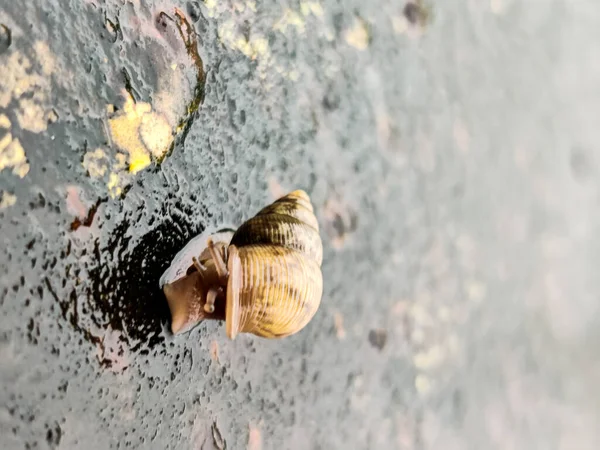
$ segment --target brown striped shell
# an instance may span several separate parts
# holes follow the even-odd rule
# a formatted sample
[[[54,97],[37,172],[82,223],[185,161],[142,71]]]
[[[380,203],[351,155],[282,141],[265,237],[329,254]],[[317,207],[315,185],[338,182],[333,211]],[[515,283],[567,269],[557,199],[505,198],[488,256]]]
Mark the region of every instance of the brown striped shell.
[[[321,269],[323,251],[318,224],[308,194],[299,189],[281,198],[259,211],[256,215],[245,222],[230,236],[226,232],[200,235],[193,239],[178,254],[159,282],[168,301],[172,317],[171,329],[175,334],[190,330],[200,321],[208,319],[225,320],[227,336],[233,339],[240,333],[249,333],[268,338],[280,338],[298,332],[312,319],[319,307],[323,288]]]
[[[229,275],[226,300],[226,333],[232,339],[239,333],[245,332],[268,338],[284,337],[295,333],[303,328],[312,318],[319,307],[323,288],[321,268],[323,250],[317,222],[309,197],[304,191],[299,190],[291,193],[264,208],[255,216],[244,223],[233,235],[228,251],[228,267]]]

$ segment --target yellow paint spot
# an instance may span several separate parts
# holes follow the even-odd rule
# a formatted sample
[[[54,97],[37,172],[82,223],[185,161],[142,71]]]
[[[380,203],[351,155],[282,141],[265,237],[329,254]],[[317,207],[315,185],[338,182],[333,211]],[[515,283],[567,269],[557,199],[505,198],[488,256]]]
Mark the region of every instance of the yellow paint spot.
[[[406,32],[409,28],[409,24],[407,20],[404,16],[393,16],[391,19],[393,28],[395,33],[398,34],[402,34]]]
[[[87,171],[92,178],[98,178],[104,176],[107,170],[108,159],[105,153],[101,148],[98,148],[93,151],[88,151],[84,156],[82,165]]]
[[[442,363],[444,359],[444,352],[442,348],[438,346],[433,346],[426,350],[416,353],[413,358],[414,365],[418,369],[424,370],[428,370],[434,368]]]
[[[121,170],[126,168],[127,166],[127,155],[126,155],[122,153],[117,153],[116,155],[116,159],[117,161],[115,165],[115,169],[117,170]]]
[[[118,197],[122,193],[122,189],[120,185],[120,181],[119,176],[118,174],[114,172],[110,174],[108,183],[107,184],[108,191],[112,198]]]
[[[33,45],[34,62],[27,56],[17,51],[12,52],[2,64],[2,81],[0,85],[0,107],[5,108],[13,101],[18,101],[18,107],[14,108],[20,128],[36,133],[46,130],[48,122],[52,120],[51,111],[47,113],[51,89],[50,78],[56,71],[56,64],[55,59],[47,44],[42,41],[36,41]]]
[[[122,195],[133,180],[133,176],[153,163],[159,163],[172,147],[175,133],[182,130],[189,122],[190,115],[194,113],[203,101],[197,89],[204,79],[204,73],[201,59],[195,47],[196,35],[182,12],[177,9],[173,12],[178,19],[174,25],[181,40],[178,46],[170,45],[174,53],[168,55],[148,53],[154,57],[157,75],[157,82],[150,101],[136,101],[127,90],[122,90],[123,104],[117,108],[111,104],[106,104],[105,134],[110,143],[110,149],[96,149],[85,154],[82,162],[90,177],[103,179],[110,195],[114,198]],[[209,10],[218,9],[223,11],[231,5],[211,0],[206,0],[206,5]],[[138,33],[143,34],[154,29],[154,23],[142,20]],[[151,39],[158,39],[163,44],[161,36],[150,33],[147,37]],[[190,84],[192,72],[196,75],[194,83]]]
[[[234,2],[233,5],[234,10],[241,13],[245,12],[246,6],[244,3],[240,2]]]
[[[39,133],[47,129],[48,118],[40,103],[35,102],[33,98],[21,98],[19,101],[19,107],[15,112],[20,127],[35,133]]]
[[[21,178],[23,178],[29,171],[29,165],[23,148],[18,139],[13,139],[12,133],[9,131],[0,138],[0,171],[1,171],[7,168],[12,168],[13,173]],[[0,115],[0,126],[5,129],[10,130],[11,124],[7,116],[3,115]]]
[[[10,129],[11,127],[11,123],[7,116],[2,114],[0,114],[0,126],[1,128]]]
[[[292,81],[297,81],[299,78],[299,73],[295,70],[290,70],[288,73],[288,78]]]
[[[345,35],[345,39],[348,44],[354,47],[359,50],[364,50],[368,47],[370,38],[368,30],[367,25],[363,20],[357,18],[354,23],[353,27],[346,31]]]
[[[416,376],[415,381],[415,389],[416,387],[418,393],[422,395],[426,395],[427,394],[431,391],[432,387],[432,383],[430,379],[426,376],[422,374],[420,374]]]
[[[16,203],[17,197],[13,194],[7,191],[3,191],[1,196],[0,199],[0,210],[3,209],[7,208],[14,205]]]
[[[0,107],[7,108],[14,95],[18,96],[22,93],[23,89],[27,90],[31,87],[41,84],[44,80],[39,77],[32,75],[28,75],[28,72],[31,68],[31,63],[28,58],[16,51],[9,55],[2,68],[2,83],[0,83]]]
[[[479,281],[475,280],[471,280],[466,283],[465,288],[469,299],[477,303],[484,299],[487,291],[487,288],[485,284]]]
[[[503,0],[490,0],[490,5],[491,11],[495,14],[500,14],[504,13],[505,7],[507,5],[505,5]]]
[[[34,44],[34,49],[36,54],[36,58],[40,65],[42,69],[42,73],[48,77],[54,73],[56,68],[56,63],[55,58],[50,49],[47,43],[43,41],[36,41]]]
[[[109,119],[110,132],[114,143],[129,154],[129,169],[130,173],[136,173],[151,165],[151,155],[158,159],[165,155],[173,139],[172,130],[164,116],[154,112],[150,104],[142,102],[135,103],[132,97],[128,95],[122,112]]]
[[[323,9],[320,3],[316,2],[301,2],[300,5],[302,15],[307,16],[311,14],[317,17],[323,17],[324,13]]]
[[[220,25],[218,29],[218,35],[221,42],[226,46],[232,50],[240,52],[250,59],[257,61],[257,76],[262,80],[266,80],[269,73],[271,73],[275,65],[275,61],[271,53],[267,39],[258,34],[252,34],[249,38],[241,33],[238,29],[235,20],[227,20]],[[263,84],[263,88],[267,90],[271,87],[268,82]]]
[[[287,28],[291,26],[296,28],[296,29],[300,34],[304,33],[305,29],[305,22],[301,15],[291,9],[287,8],[284,12],[283,16],[277,21],[273,27],[274,30],[284,33],[286,32]]]
[[[252,40],[253,44],[254,51],[255,51],[257,56],[264,56],[268,54],[269,52],[268,41],[266,38],[258,37]]]
[[[164,155],[172,141],[172,130],[169,124],[162,115],[154,114],[150,114],[143,117],[139,132],[143,142],[148,149],[150,149],[151,153],[156,159],[160,159]]]

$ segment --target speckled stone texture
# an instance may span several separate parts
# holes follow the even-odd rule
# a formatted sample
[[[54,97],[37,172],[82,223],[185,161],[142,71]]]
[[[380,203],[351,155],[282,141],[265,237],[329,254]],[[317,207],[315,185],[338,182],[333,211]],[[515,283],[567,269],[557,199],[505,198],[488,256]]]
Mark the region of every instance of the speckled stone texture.
[[[596,0],[519,2],[515,0],[461,1],[331,1],[0,0],[0,448],[5,449],[416,449],[588,450],[600,447],[600,397],[599,224],[600,66],[598,56],[600,5]],[[324,243],[324,296],[318,313],[301,333],[277,342],[243,334],[229,342],[222,323],[203,323],[189,334],[173,337],[169,332],[169,311],[157,282],[173,256],[192,237],[207,227],[238,225],[276,197],[294,189],[306,189],[314,203]],[[115,118],[133,135],[127,143],[115,134]],[[196,47],[201,66],[190,53]]]

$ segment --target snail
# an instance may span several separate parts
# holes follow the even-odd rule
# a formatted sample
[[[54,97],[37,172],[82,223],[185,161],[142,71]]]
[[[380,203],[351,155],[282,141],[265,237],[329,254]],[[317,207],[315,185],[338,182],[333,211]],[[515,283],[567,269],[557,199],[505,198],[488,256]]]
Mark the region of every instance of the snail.
[[[186,333],[202,321],[211,319],[226,321],[226,335],[232,340],[240,333],[250,333],[261,337],[273,339],[292,335],[304,328],[314,316],[321,302],[323,283],[321,269],[323,250],[317,221],[308,195],[303,190],[295,190],[265,207],[235,230],[220,230],[215,233],[207,232],[194,238],[175,258],[159,282],[168,302],[172,318],[171,329],[174,334]]]

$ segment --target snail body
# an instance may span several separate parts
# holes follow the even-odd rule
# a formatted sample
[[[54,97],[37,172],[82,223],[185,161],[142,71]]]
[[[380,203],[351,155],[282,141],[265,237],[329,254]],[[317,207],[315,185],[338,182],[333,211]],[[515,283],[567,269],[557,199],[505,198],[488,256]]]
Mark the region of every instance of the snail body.
[[[323,286],[321,268],[323,250],[317,221],[308,195],[303,191],[297,190],[277,200],[246,221],[233,233],[225,232],[208,237],[199,237],[196,244],[206,243],[206,249],[195,248],[198,256],[192,258],[184,275],[181,269],[184,265],[176,257],[177,269],[170,268],[170,275],[161,277],[161,283],[172,314],[172,331],[177,334],[190,330],[199,322],[206,319],[225,320],[227,337],[233,339],[240,333],[248,333],[267,338],[279,338],[294,334],[306,326],[319,308]]]

